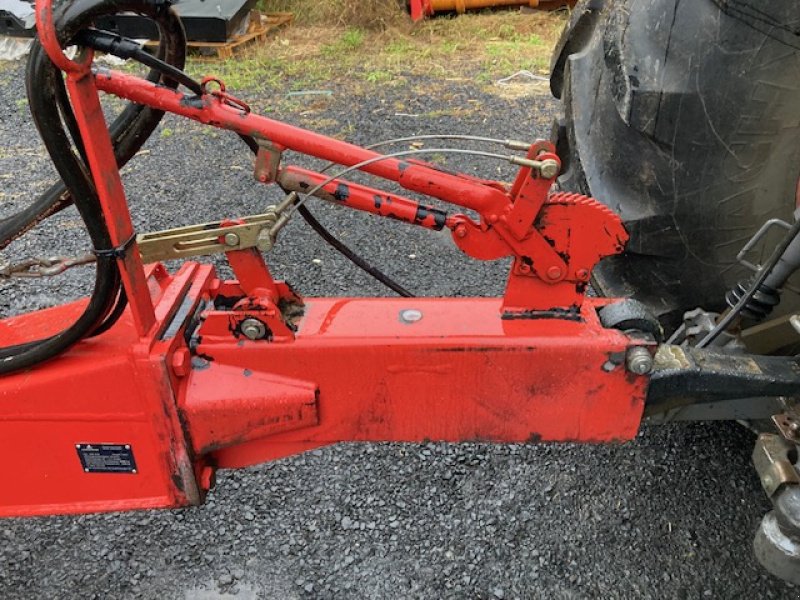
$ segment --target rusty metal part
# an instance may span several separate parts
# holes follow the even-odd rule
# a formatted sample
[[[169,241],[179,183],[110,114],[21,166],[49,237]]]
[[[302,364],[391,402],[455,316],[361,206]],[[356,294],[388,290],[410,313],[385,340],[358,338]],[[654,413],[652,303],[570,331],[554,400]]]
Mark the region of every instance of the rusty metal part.
[[[409,7],[411,16],[414,21],[443,12],[455,12],[462,15],[468,10],[476,10],[488,8],[511,7],[519,7],[533,9],[540,8],[546,10],[551,10],[565,6],[574,6],[577,0],[410,0]]]
[[[758,439],[753,454],[753,462],[758,473],[763,487],[774,509],[765,515],[757,531],[754,541],[755,554],[760,563],[769,571],[781,578],[800,585],[800,462],[798,445],[774,434],[761,434]]]
[[[789,408],[785,411],[777,415],[773,416],[773,421],[777,428],[787,441],[795,443],[800,443],[800,408],[796,405]]]
[[[760,434],[753,450],[752,458],[755,468],[760,478],[761,483],[768,497],[772,498],[780,489],[784,485],[800,485],[800,475],[795,465],[797,458],[798,449],[796,445],[775,434]]]
[[[86,253],[82,255],[74,257],[67,257],[61,256],[45,258],[39,258],[29,259],[3,267],[0,271],[0,279],[21,278],[36,278],[54,276],[60,274],[73,267],[89,264],[96,262],[96,256],[92,253]]]
[[[654,370],[651,375],[646,412],[648,415],[667,412],[684,405],[709,404],[740,398],[779,397],[792,397],[800,395],[800,365],[794,357],[766,356],[731,354],[718,351],[663,344],[656,353]]]

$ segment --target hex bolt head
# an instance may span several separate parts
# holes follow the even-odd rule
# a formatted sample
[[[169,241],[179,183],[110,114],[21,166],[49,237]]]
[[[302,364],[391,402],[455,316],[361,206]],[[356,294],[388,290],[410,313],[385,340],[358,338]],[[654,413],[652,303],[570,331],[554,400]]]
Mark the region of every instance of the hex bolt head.
[[[240,242],[239,236],[235,233],[227,233],[224,237],[224,244],[230,247],[238,246]]]
[[[629,371],[638,375],[644,375],[649,373],[652,371],[654,364],[654,360],[647,348],[639,346],[628,349],[626,360],[626,365]]]
[[[554,280],[559,279],[562,275],[562,270],[556,266],[552,266],[547,269],[546,274],[549,279]]]
[[[258,340],[266,337],[267,330],[265,324],[254,318],[245,318],[240,325],[240,332],[246,337],[251,340]]]
[[[555,178],[559,173],[560,168],[558,162],[552,159],[545,159],[542,163],[539,169],[540,173],[543,178],[550,179]]]

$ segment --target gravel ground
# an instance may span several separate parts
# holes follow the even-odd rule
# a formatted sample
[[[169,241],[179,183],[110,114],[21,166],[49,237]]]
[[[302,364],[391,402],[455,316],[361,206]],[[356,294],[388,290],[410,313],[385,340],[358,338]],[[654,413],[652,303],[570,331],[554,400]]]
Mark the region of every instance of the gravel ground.
[[[0,522],[0,589],[3,598],[567,598],[797,598],[800,591],[769,577],[753,562],[751,536],[768,506],[749,462],[753,435],[733,424],[644,427],[634,443],[616,446],[539,445],[535,446],[344,444],[239,472],[223,472],[205,507],[176,511],[7,520]],[[373,95],[351,98],[346,84],[333,86],[334,98],[326,103],[292,106],[262,95],[259,103],[284,118],[362,143],[396,136],[439,131],[526,138],[546,135],[557,106],[543,92],[514,100],[486,94],[467,82],[434,82],[410,77]],[[278,197],[252,182],[249,154],[236,139],[169,118],[125,174],[137,225],[143,230],[258,212]],[[479,264],[461,257],[442,236],[326,207],[314,208],[332,230],[420,294],[497,294],[502,289],[505,264]],[[0,210],[5,215],[45,188],[53,174],[24,107],[21,65],[0,70],[0,177],[3,181]],[[383,290],[332,252],[298,222],[287,229],[270,261],[274,272],[293,282],[304,294],[384,294]],[[86,268],[49,281],[4,283],[0,307],[3,315],[50,305],[85,293]],[[72,254],[88,246],[72,209],[14,245],[4,259],[46,254],[57,247]],[[502,177],[510,173],[492,163],[459,159],[447,163],[462,169]]]

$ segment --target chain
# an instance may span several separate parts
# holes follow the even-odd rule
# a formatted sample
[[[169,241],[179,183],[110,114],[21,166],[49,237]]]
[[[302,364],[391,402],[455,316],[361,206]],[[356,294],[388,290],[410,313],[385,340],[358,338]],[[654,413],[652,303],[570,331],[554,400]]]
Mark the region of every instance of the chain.
[[[96,256],[90,252],[76,257],[65,257],[35,258],[26,260],[0,268],[0,279],[23,278],[37,278],[53,276],[60,274],[73,267],[92,263],[96,261]]]

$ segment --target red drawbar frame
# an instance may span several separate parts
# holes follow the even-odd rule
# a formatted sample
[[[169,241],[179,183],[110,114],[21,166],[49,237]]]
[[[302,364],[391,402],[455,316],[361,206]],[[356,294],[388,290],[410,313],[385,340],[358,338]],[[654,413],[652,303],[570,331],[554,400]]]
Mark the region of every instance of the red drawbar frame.
[[[524,165],[512,186],[444,171],[420,161],[387,159],[363,167],[364,172],[399,183],[403,188],[475,211],[478,219],[337,178],[317,194],[323,200],[431,229],[448,229],[463,252],[480,260],[514,257],[503,298],[302,298],[285,283],[273,279],[261,254],[251,248],[227,253],[237,280],[221,281],[210,266],[187,262],[173,275],[159,265],[143,266],[136,244],[118,261],[131,307],[111,331],[79,343],[54,361],[0,379],[0,467],[6,483],[0,490],[0,516],[11,516],[198,505],[213,484],[215,469],[241,467],[340,441],[459,441],[520,442],[565,441],[605,442],[632,439],[641,420],[648,378],[626,370],[626,352],[649,342],[602,326],[596,311],[611,300],[584,296],[592,267],[603,257],[621,251],[627,236],[618,217],[590,197],[549,193],[553,180]],[[256,115],[222,89],[197,97],[155,85],[134,76],[92,67],[90,52],[78,64],[63,56],[52,22],[49,0],[37,1],[37,20],[42,44],[64,73],[112,241],[121,246],[134,232],[99,101],[98,90],[258,139],[262,148],[254,168],[257,180],[303,191],[325,181],[323,174],[280,164],[282,150],[291,149],[350,167],[380,154]],[[0,321],[0,343],[5,346],[50,334],[81,312],[82,301]],[[115,471],[86,466],[85,445],[125,448],[124,464]],[[530,145],[528,159],[558,161],[551,143],[542,141]],[[255,322],[264,329],[256,338],[244,329]]]

